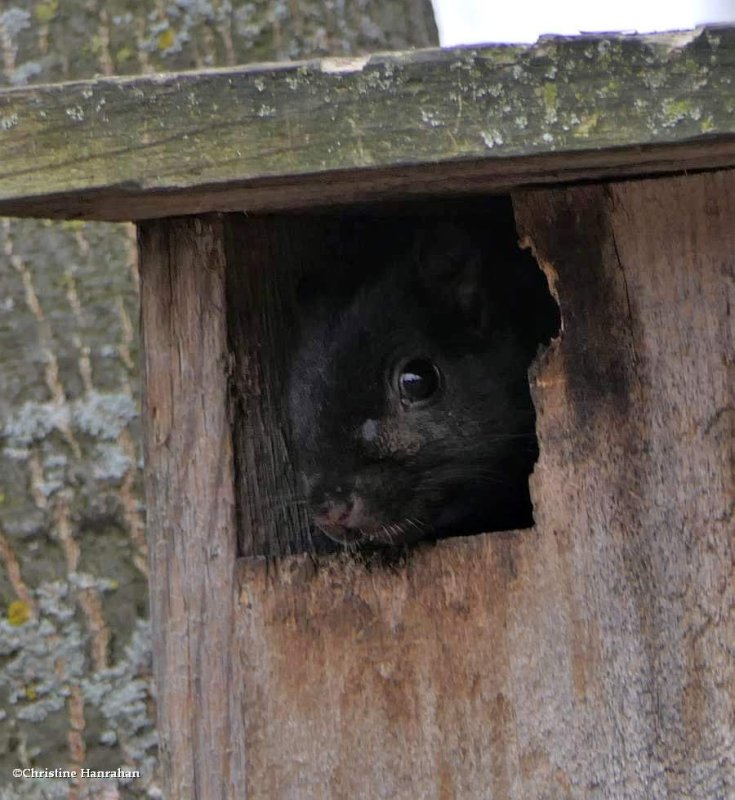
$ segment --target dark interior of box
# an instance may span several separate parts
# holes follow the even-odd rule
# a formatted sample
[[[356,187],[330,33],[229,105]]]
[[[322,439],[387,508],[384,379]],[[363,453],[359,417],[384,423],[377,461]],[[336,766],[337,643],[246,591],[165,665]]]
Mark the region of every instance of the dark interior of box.
[[[492,197],[362,205],[307,214],[268,216],[231,215],[230,242],[229,330],[233,363],[232,387],[241,556],[376,549],[450,536],[532,527],[534,518],[527,482],[538,454],[534,412],[527,376],[533,357],[559,332],[559,311],[532,253],[519,247],[510,197]],[[345,529],[324,523],[335,519],[335,491],[362,485],[365,498],[365,519],[392,519],[381,505],[431,507],[431,519],[395,513],[396,522],[373,526],[380,534],[337,543],[330,536]],[[387,460],[374,444],[376,429],[400,440]],[[510,374],[522,376],[524,387],[503,393]],[[411,447],[405,445],[407,421],[416,440]],[[447,514],[435,509],[445,496]]]

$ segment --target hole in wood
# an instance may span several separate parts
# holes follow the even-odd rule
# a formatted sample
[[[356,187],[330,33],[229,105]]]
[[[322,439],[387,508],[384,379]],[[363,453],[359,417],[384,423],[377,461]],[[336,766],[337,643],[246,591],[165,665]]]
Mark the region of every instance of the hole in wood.
[[[233,404],[241,554],[246,556],[328,551],[341,547],[381,547],[459,535],[530,527],[534,522],[527,480],[539,453],[527,372],[538,350],[559,331],[559,311],[534,257],[519,247],[509,198],[491,198],[349,209],[340,213],[256,218],[230,215],[228,245]]]

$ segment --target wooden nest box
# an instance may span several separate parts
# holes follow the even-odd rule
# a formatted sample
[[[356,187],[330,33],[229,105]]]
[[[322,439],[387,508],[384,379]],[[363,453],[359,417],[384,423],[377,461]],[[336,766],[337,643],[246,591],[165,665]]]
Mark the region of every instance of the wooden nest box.
[[[471,47],[33,87],[0,92],[0,211],[3,215],[136,221],[140,241],[147,511],[159,728],[169,798],[190,798],[729,798],[735,791],[735,28],[643,37],[607,35],[544,39],[534,46]],[[324,244],[324,229],[360,210],[400,212],[401,203],[480,204],[490,195],[510,197],[519,239],[532,250],[560,306],[561,331],[531,371],[540,455],[530,482],[536,525],[523,531],[449,539],[416,548],[386,568],[345,552],[317,557],[299,551],[297,521],[275,514],[273,501],[292,478],[276,400],[287,343],[291,276]]]

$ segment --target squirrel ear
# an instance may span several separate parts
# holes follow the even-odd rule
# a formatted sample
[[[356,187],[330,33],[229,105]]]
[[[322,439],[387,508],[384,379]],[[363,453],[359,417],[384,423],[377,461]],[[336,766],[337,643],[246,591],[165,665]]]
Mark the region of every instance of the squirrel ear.
[[[414,245],[414,261],[420,286],[439,303],[446,307],[453,307],[479,327],[484,328],[487,316],[486,301],[482,278],[483,263],[480,251],[465,232],[454,223],[443,222],[434,228],[419,230]]]

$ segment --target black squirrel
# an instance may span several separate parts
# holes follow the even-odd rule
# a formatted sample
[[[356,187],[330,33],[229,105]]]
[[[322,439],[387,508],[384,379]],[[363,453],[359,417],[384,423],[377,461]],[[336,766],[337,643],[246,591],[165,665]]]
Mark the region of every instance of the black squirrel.
[[[531,526],[533,521],[527,481],[537,457],[535,418],[527,374],[540,343],[548,343],[559,327],[558,308],[534,259],[516,246],[512,224],[490,225],[482,217],[449,222],[419,217],[364,225],[348,258],[369,262],[361,285],[347,288],[349,269],[333,281],[331,294],[322,286],[302,300],[301,337],[289,369],[287,404],[294,456],[315,528],[344,544],[403,544],[422,539]]]

